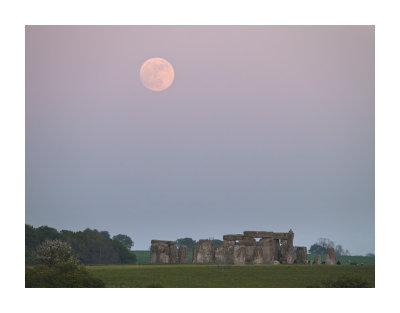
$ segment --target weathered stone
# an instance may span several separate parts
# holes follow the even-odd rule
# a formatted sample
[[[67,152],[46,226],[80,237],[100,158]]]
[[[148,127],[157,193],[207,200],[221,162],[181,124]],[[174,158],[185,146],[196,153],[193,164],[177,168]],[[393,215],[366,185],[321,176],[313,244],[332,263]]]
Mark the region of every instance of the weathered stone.
[[[288,245],[287,252],[286,263],[289,264],[293,264],[294,260],[294,249],[293,245]]]
[[[321,256],[319,255],[317,255],[314,257],[313,264],[321,264]]]
[[[279,239],[281,240],[288,239],[289,237],[288,233],[278,232],[274,232],[272,237],[275,239]]]
[[[236,240],[224,240],[223,243],[224,246],[234,246],[236,242],[234,241]]]
[[[327,251],[325,263],[330,265],[335,264],[337,263],[336,256],[334,248],[328,246]]]
[[[183,245],[179,247],[178,254],[179,263],[188,263],[188,249],[186,245]]]
[[[281,263],[284,264],[292,264],[294,261],[294,251],[293,240],[294,234],[290,229],[289,233],[285,233],[287,234],[286,239],[281,239]]]
[[[253,238],[249,238],[249,237],[247,238],[242,240],[238,240],[238,245],[249,246],[255,246],[256,244],[256,240]]]
[[[275,240],[271,238],[264,238],[261,240],[260,241],[262,245],[261,246],[263,254],[263,264],[272,264],[275,258]]]
[[[150,250],[150,260],[151,264],[155,264],[159,263],[158,260],[159,262],[158,246],[152,244]]]
[[[194,246],[192,252],[192,263],[195,263],[195,257],[197,254],[197,246]]]
[[[307,247],[297,247],[296,251],[297,257],[296,259],[297,263],[298,264],[308,264],[307,255]]]
[[[225,256],[225,247],[223,246],[215,246],[213,247],[214,253],[214,262],[217,264],[226,264]]]
[[[165,245],[175,244],[175,242],[174,241],[162,240],[151,240],[151,244],[167,244]]]
[[[254,245],[252,246],[245,246],[246,252],[245,260],[245,264],[253,264],[253,257],[254,251],[256,246]]]
[[[234,264],[234,251],[235,245],[229,245],[224,247],[225,259],[225,263],[228,264]]]
[[[263,264],[263,251],[261,246],[257,246],[254,248],[253,257],[253,264]]]
[[[246,247],[244,246],[235,245],[234,248],[234,264],[245,264],[246,254]]]
[[[167,243],[170,241],[152,240],[152,243],[150,251],[151,257],[150,255],[151,262],[152,264],[163,263],[169,263],[170,261],[170,253],[169,246]]]
[[[243,233],[245,237],[258,238],[267,238],[275,236],[273,232],[263,231],[244,231]]]
[[[286,264],[287,262],[287,258],[288,250],[287,243],[286,241],[282,241],[281,244],[280,248],[281,254],[281,262],[282,264]]]
[[[241,234],[228,234],[230,235],[225,235],[223,236],[223,240],[232,241],[241,240],[243,239],[243,235]]]
[[[172,244],[170,244],[168,245],[169,249],[169,263],[178,263],[178,251],[175,242]]]
[[[264,238],[260,239],[257,243],[257,245],[262,246],[267,246],[271,245],[271,241],[272,242],[275,240],[271,238]]]
[[[273,262],[274,265],[278,265],[281,263],[279,261],[275,260]]]
[[[275,260],[279,261],[281,256],[280,253],[280,246],[279,239],[274,239],[275,247],[275,251],[274,260]]]
[[[164,244],[160,244],[155,246],[158,248],[157,255],[157,263],[169,263],[169,249],[168,245]]]
[[[193,263],[203,263],[201,264],[208,263],[213,263],[213,259],[212,240],[203,239],[199,240],[196,246],[195,254],[193,256]]]

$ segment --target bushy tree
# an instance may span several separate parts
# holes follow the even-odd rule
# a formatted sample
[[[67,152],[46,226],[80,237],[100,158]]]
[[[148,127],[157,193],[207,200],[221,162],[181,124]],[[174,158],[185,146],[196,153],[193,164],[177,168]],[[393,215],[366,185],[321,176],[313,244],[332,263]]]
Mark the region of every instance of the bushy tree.
[[[309,253],[314,254],[326,254],[328,246],[329,247],[331,247],[335,249],[336,256],[337,255],[349,255],[350,253],[347,249],[345,250],[342,246],[341,244],[337,245],[331,240],[327,238],[319,238],[317,242],[312,245],[309,250]]]
[[[210,238],[211,242],[212,240],[212,245],[215,246],[219,246],[223,245],[223,241],[218,239]]]
[[[116,240],[123,244],[128,250],[130,250],[134,244],[133,240],[128,236],[123,234],[120,234],[113,236],[112,240]]]
[[[71,246],[67,243],[60,240],[47,240],[40,245],[36,252],[36,258],[38,262],[50,266],[54,266],[57,264],[69,263],[72,264],[78,264],[78,261],[75,255],[75,253]]]
[[[315,254],[319,255],[326,254],[327,249],[323,247],[316,243],[315,243],[310,247],[309,252],[311,254]]]
[[[57,229],[46,226],[41,226],[35,229],[38,235],[40,242],[41,243],[45,241],[46,240],[52,240],[61,239],[62,237],[62,236],[57,230]]]
[[[100,231],[99,233],[105,237],[106,239],[110,239],[111,237],[108,231]]]
[[[192,250],[195,245],[196,245],[196,241],[191,238],[187,238],[188,237],[184,238],[180,238],[176,240],[176,243],[178,247],[183,245],[187,246],[188,250]]]

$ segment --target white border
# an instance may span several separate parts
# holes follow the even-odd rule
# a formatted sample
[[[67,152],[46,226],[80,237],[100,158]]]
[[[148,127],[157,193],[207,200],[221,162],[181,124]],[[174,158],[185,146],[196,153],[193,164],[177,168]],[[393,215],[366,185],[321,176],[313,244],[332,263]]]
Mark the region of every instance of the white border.
[[[382,310],[398,307],[396,300],[398,248],[394,239],[397,234],[397,211],[400,207],[398,198],[399,156],[399,94],[398,90],[399,56],[398,10],[394,6],[395,1],[299,1],[213,1],[209,0],[197,1],[101,1],[34,1],[3,2],[0,10],[1,32],[1,94],[0,131],[2,152],[0,174],[2,225],[1,229],[2,247],[2,307],[15,311],[44,312],[69,312],[73,311],[106,312],[127,310],[152,312],[177,310],[195,312],[213,311],[233,312],[266,311],[285,312],[290,311],[303,312],[319,309],[325,312],[336,312],[340,310],[361,312]],[[24,290],[23,251],[20,247],[24,240],[24,31],[25,24],[32,25],[50,24],[107,25],[275,25],[376,25],[376,212],[376,257],[377,270],[376,289],[363,290],[267,289],[176,289],[141,290],[137,289],[97,290]]]

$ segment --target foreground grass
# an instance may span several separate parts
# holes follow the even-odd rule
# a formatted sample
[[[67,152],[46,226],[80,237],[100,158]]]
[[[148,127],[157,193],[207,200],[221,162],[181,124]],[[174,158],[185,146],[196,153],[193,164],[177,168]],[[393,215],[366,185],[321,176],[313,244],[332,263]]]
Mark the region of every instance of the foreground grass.
[[[335,279],[344,275],[356,275],[368,281],[368,287],[375,287],[375,266],[371,265],[356,266],[344,265],[245,265],[226,265],[222,266],[214,265],[196,265],[188,264],[186,265],[107,265],[87,266],[88,270],[96,277],[104,281],[107,287],[148,287],[157,286],[171,288],[181,287],[186,288],[217,288],[238,287],[246,288],[269,287],[278,288],[283,287],[290,288],[295,287],[299,288],[316,286],[322,281],[329,279]]]

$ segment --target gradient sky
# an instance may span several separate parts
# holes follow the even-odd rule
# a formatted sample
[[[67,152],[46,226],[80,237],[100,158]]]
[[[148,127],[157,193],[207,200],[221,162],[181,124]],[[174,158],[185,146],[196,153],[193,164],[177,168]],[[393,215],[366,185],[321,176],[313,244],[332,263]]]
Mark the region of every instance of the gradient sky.
[[[82,230],[88,227],[131,236],[135,243],[134,249],[148,249],[151,239],[174,240],[181,237],[222,239],[222,234],[239,233],[245,230],[295,231],[294,244],[308,247],[320,237],[327,237],[354,254],[363,254],[375,251],[374,183],[374,26],[135,26],[26,26],[26,223],[36,226],[47,225],[59,229]],[[175,82],[162,93],[148,90],[140,83],[139,70],[144,61],[152,57],[166,58],[175,68]]]

